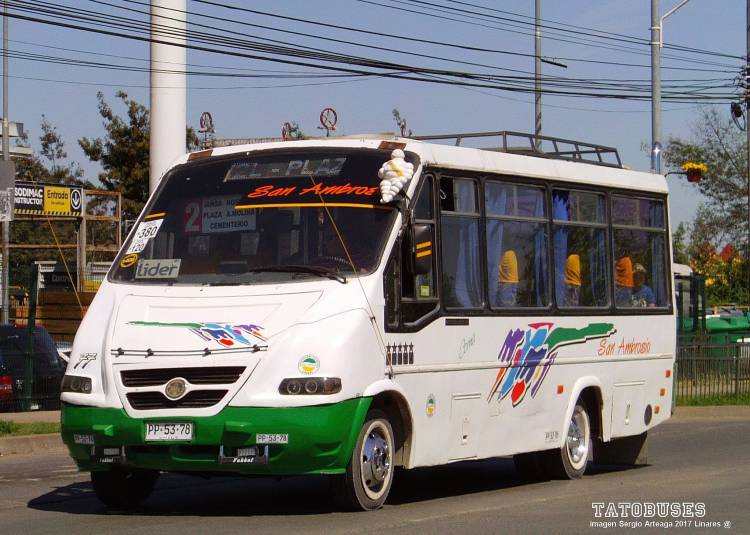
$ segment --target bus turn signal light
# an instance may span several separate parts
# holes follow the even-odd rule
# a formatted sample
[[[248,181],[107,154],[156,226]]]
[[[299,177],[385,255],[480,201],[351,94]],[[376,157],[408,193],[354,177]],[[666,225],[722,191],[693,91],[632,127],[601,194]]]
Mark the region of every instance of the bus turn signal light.
[[[557,385],[557,394],[561,394],[564,393],[564,386],[562,384],[558,384],[560,385]]]
[[[666,378],[670,378],[671,376],[672,371],[669,369],[665,371],[665,376]]]

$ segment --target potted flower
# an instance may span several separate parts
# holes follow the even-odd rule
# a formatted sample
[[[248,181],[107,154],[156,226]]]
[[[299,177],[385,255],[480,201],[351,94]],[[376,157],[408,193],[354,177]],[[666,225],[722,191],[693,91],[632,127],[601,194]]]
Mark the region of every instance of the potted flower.
[[[681,166],[687,177],[688,182],[695,183],[699,182],[704,174],[707,172],[708,168],[705,164],[701,163],[687,162]]]

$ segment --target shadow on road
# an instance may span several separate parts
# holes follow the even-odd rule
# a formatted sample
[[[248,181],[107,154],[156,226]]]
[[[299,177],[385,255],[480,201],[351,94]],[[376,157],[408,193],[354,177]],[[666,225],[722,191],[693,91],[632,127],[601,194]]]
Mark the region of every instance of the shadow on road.
[[[78,483],[60,487],[28,502],[29,508],[37,510],[93,515],[108,514],[124,514],[144,516],[244,516],[325,514],[338,511],[330,496],[328,478],[324,476],[291,477],[282,479],[227,477],[219,477],[208,480],[179,474],[163,474],[154,493],[138,510],[126,512],[109,510],[97,500],[89,483]],[[519,478],[511,459],[462,462],[440,467],[421,468],[412,470],[398,470],[387,505],[402,505],[443,498],[459,496],[534,484]],[[588,473],[594,475],[610,472],[618,468],[590,466]]]

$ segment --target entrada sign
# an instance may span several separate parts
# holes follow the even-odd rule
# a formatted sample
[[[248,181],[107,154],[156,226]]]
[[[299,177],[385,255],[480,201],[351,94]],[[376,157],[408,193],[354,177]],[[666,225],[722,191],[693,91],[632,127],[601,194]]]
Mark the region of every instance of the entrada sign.
[[[18,215],[36,215],[81,217],[83,193],[82,188],[73,186],[40,184],[29,182],[16,181],[15,186],[14,213]]]

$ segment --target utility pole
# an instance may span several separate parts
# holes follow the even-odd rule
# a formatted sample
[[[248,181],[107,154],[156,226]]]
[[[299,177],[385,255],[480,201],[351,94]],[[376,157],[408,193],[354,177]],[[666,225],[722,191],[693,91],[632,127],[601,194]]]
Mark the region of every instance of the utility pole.
[[[162,175],[173,162],[186,151],[186,83],[185,66],[187,57],[186,48],[187,11],[186,0],[151,0],[151,35],[150,112],[151,110],[149,193],[153,193]],[[175,44],[162,44],[166,42]]]
[[[3,108],[2,131],[2,151],[3,161],[9,161],[9,102],[8,89],[9,85],[8,68],[9,64],[8,55],[8,32],[7,1],[3,1]],[[9,246],[10,234],[10,221],[2,221],[2,323],[7,325],[10,321],[9,278],[10,260]]]
[[[661,101],[661,63],[660,52],[663,45],[663,21],[691,0],[683,0],[673,8],[666,12],[663,16],[659,16],[659,0],[651,0],[651,47],[652,65],[651,69],[652,81],[652,134],[651,157],[651,172],[661,174],[661,154],[662,150],[661,143],[662,132]]]
[[[541,78],[541,66],[542,62],[541,53],[541,0],[535,0],[535,149],[541,150],[541,141],[538,137],[542,135],[542,101]]]
[[[662,36],[661,34],[662,30],[661,21],[659,14],[659,0],[651,0],[651,56],[652,64],[651,68],[652,102],[652,133],[651,156],[651,173],[661,173],[661,77],[660,52]]]

